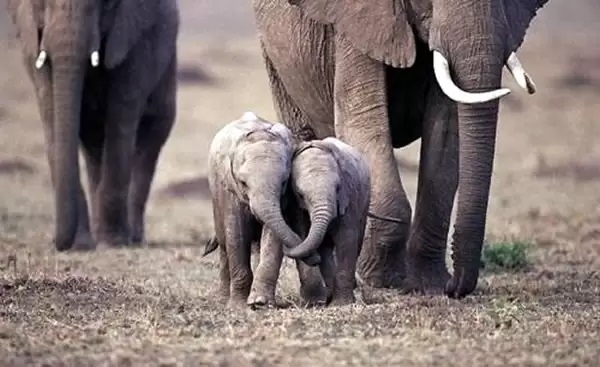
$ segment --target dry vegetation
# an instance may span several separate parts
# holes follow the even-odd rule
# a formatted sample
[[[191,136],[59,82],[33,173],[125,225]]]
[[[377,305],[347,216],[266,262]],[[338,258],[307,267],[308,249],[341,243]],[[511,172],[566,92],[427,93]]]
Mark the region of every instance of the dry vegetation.
[[[2,40],[0,94],[0,270],[12,256],[17,264],[0,271],[0,365],[219,365],[228,366],[313,365],[411,365],[593,365],[600,358],[600,154],[600,47],[597,40],[599,7],[591,0],[566,5],[557,0],[542,11],[519,55],[538,85],[538,95],[527,96],[507,77],[505,83],[516,91],[502,103],[497,155],[486,237],[487,243],[519,241],[529,244],[528,265],[521,270],[499,271],[486,268],[475,295],[458,302],[442,297],[401,296],[392,291],[363,290],[362,301],[353,307],[320,309],[297,308],[296,273],[287,263],[278,296],[291,306],[280,310],[229,312],[216,301],[217,256],[202,258],[203,240],[213,228],[205,181],[206,146],[219,127],[248,109],[274,119],[269,92],[246,2],[181,0],[185,11],[181,42],[182,69],[178,123],[162,156],[148,213],[149,243],[147,248],[130,250],[101,249],[90,254],[57,254],[50,244],[52,228],[52,202],[43,136],[29,83],[25,77],[14,42]],[[397,153],[405,183],[414,202],[418,142]],[[6,32],[6,20],[0,14],[0,30]],[[236,9],[230,18],[223,9]]]

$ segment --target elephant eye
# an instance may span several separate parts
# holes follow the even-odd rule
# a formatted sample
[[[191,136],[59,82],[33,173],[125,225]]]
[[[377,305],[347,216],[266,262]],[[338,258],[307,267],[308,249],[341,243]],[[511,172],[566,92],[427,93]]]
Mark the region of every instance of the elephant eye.
[[[240,182],[241,187],[245,189],[245,188],[249,187],[247,185],[247,182],[244,180],[240,180],[239,182]]]

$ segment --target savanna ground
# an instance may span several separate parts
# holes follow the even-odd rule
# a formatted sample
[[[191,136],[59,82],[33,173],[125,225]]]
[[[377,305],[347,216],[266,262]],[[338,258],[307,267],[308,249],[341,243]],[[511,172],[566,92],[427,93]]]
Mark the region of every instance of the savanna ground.
[[[247,2],[182,0],[183,22],[180,43],[181,74],[178,121],[162,156],[148,211],[149,246],[141,249],[104,249],[88,254],[57,254],[52,247],[52,199],[42,131],[32,93],[2,12],[0,22],[2,55],[0,66],[0,260],[16,259],[16,265],[0,271],[0,365],[226,365],[230,366],[297,365],[411,365],[591,365],[600,360],[600,45],[598,41],[600,7],[595,0],[551,1],[535,20],[519,56],[538,84],[538,93],[529,97],[507,76],[504,83],[515,91],[502,102],[496,158],[485,243],[529,243],[528,265],[519,270],[485,268],[474,295],[458,301],[442,297],[402,296],[393,291],[363,290],[362,301],[351,307],[320,309],[298,308],[296,270],[287,262],[277,295],[292,306],[276,310],[230,312],[216,301],[218,256],[201,257],[205,238],[213,229],[205,179],[207,146],[219,127],[249,109],[271,119],[275,116]],[[414,204],[419,142],[398,152],[401,174]]]

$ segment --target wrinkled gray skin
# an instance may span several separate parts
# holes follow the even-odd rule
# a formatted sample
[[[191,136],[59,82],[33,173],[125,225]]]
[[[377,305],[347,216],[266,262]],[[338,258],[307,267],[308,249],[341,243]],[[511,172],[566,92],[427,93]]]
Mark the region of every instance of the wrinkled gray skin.
[[[71,249],[94,249],[98,240],[112,246],[143,242],[144,238],[144,213],[159,154],[170,133],[176,115],[176,43],[179,27],[178,2],[170,0],[8,0],[8,11],[12,15],[22,47],[25,67],[35,89],[41,119],[44,127],[50,171],[55,194],[55,246],[60,251]],[[86,160],[94,237],[91,236],[87,202],[81,185],[78,160],[79,142]],[[97,52],[97,67],[92,66],[93,52]],[[44,62],[37,60],[42,50],[47,56]]]
[[[290,178],[292,197],[286,210],[286,216],[293,230],[304,238],[303,243],[295,247],[284,246],[272,233],[263,233],[261,244],[261,256],[248,303],[252,305],[273,304],[276,284],[283,254],[296,259],[302,259],[315,251],[319,252],[321,258],[320,273],[296,260],[300,278],[302,297],[310,303],[329,302],[335,305],[342,305],[354,302],[355,271],[364,236],[370,199],[371,188],[369,167],[366,160],[358,150],[335,138],[330,137],[325,139],[301,143],[297,145],[292,163],[292,172]],[[323,287],[321,278],[324,281],[327,291]]]
[[[428,293],[445,293],[451,297],[463,297],[475,289],[479,274],[479,262],[485,227],[498,117],[498,98],[476,103],[447,97],[434,77],[433,49],[448,59],[450,72],[445,73],[454,85],[467,92],[487,92],[500,88],[503,68],[510,54],[520,46],[532,17],[547,0],[294,0],[292,6],[285,0],[252,0],[266,67],[279,120],[285,121],[296,136],[304,140],[335,136],[364,152],[371,168],[372,192],[370,213],[396,221],[369,218],[357,272],[366,284],[376,287],[396,287]],[[392,149],[405,146],[422,137],[419,181],[414,219],[398,172]],[[454,274],[450,276],[445,264],[446,243],[453,201],[458,187],[457,216],[453,240]]]
[[[205,256],[218,248],[220,252],[220,262],[221,294],[228,299],[228,304],[233,307],[245,307],[253,277],[250,260],[252,244],[259,240],[264,227],[270,229],[283,241],[293,247],[301,244],[301,239],[285,222],[282,212],[282,201],[290,175],[292,155],[294,147],[291,131],[282,124],[269,122],[251,113],[246,113],[239,119],[231,122],[218,131],[211,143],[208,162],[208,177],[212,200],[215,235],[206,245]],[[318,264],[319,259],[314,256],[307,257]]]

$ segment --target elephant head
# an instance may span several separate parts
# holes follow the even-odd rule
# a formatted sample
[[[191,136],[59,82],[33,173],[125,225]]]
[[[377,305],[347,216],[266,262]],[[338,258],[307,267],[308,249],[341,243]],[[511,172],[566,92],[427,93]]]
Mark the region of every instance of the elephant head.
[[[35,85],[51,91],[51,99],[42,101],[44,108],[50,110],[52,133],[54,144],[51,157],[54,182],[56,213],[56,247],[60,250],[71,248],[77,227],[78,193],[79,176],[78,167],[78,142],[82,96],[84,80],[91,68],[106,70],[113,69],[124,61],[129,51],[136,43],[144,32],[158,21],[159,10],[165,1],[120,0],[8,0],[8,10],[16,26],[26,64],[30,64],[31,73],[47,73],[48,77],[43,79],[48,85]],[[36,83],[43,83],[36,78],[32,74],[31,79]]]
[[[346,166],[352,164],[345,155],[341,154],[336,146],[323,141],[315,140],[298,144],[292,161],[291,188],[298,206],[309,213],[311,225],[307,236],[302,243],[295,247],[284,247],[284,255],[294,258],[304,258],[315,252],[322,243],[331,222],[336,218],[344,215],[348,207],[350,198],[347,188],[353,178],[347,172]]]
[[[288,225],[282,215],[282,204],[284,200],[290,175],[293,150],[294,146],[291,131],[282,124],[277,123],[266,129],[251,129],[239,140],[228,158],[229,162],[228,180],[227,184],[244,203],[248,205],[253,215],[259,219],[283,242],[286,247],[294,247],[301,243],[301,239]],[[316,255],[305,260],[309,265],[316,265],[320,260]]]
[[[431,57],[422,58],[431,63],[431,71],[448,100],[442,103],[455,103],[458,117],[459,137],[459,158],[457,214],[453,242],[454,275],[446,290],[449,295],[460,297],[471,292],[477,284],[479,261],[485,226],[494,155],[499,99],[511,91],[501,87],[502,72],[505,65],[521,87],[531,93],[535,93],[535,85],[520,63],[515,52],[522,43],[528,26],[536,13],[548,0],[317,0],[289,0],[290,4],[298,6],[305,16],[322,23],[332,24],[337,34],[343,36],[354,48],[368,56],[392,67],[409,68],[415,64],[419,44],[427,44]]]

